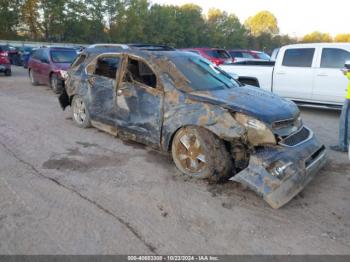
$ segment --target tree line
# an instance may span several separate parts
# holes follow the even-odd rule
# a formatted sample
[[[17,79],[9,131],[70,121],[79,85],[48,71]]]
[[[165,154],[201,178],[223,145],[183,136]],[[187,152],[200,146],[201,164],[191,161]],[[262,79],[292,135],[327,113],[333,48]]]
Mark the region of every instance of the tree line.
[[[101,42],[126,43],[142,43],[165,44],[176,47],[198,47],[203,46],[230,48],[246,48],[270,51],[275,48],[298,41],[287,35],[280,35],[277,20],[273,14],[267,11],[263,11],[249,18],[242,24],[235,14],[228,13],[216,8],[210,9],[206,15],[199,5],[187,4],[181,6],[152,4],[149,0],[10,0],[0,0],[0,39],[79,43],[88,44]]]

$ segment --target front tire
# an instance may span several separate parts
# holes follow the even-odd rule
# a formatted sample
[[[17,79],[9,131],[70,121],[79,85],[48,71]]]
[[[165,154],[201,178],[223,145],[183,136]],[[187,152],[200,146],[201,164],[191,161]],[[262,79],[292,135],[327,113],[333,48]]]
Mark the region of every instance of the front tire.
[[[180,129],[175,135],[172,144],[172,157],[177,168],[183,173],[191,177],[201,179],[208,179],[216,182],[225,180],[233,175],[233,161],[225,146],[224,142],[208,130],[200,127],[189,126]]]
[[[86,107],[84,100],[79,96],[74,96],[71,104],[71,108],[72,116],[73,120],[77,126],[83,128],[87,128],[91,126],[90,118],[89,113]]]

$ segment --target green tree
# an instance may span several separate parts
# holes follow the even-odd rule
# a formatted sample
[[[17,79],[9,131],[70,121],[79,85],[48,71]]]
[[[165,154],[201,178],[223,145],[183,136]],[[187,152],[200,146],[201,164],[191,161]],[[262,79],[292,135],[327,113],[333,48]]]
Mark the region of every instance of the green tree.
[[[329,33],[323,33],[316,31],[306,35],[302,38],[302,42],[306,43],[321,42],[332,42],[333,40]]]
[[[279,33],[279,31],[277,19],[271,12],[267,11],[261,11],[254,16],[247,19],[244,24],[245,26],[250,32],[253,36],[258,36],[262,34],[262,33],[266,33],[274,35]]]
[[[17,35],[17,31],[20,21],[20,9],[22,4],[22,0],[15,0],[11,1],[5,0],[0,0],[0,39],[14,39],[18,37]]]
[[[150,43],[161,44],[166,44],[172,46],[177,46],[179,42],[183,42],[182,35],[182,31],[178,22],[177,21],[178,7],[174,6],[171,6],[155,4],[150,7],[148,18],[146,22],[145,33],[147,39],[146,41]]]
[[[179,27],[177,46],[180,47],[191,47],[200,45],[203,41],[205,29],[205,23],[204,19],[202,15],[202,9],[198,5],[192,4],[186,4],[179,7],[176,14],[176,20]]]
[[[65,17],[64,13],[65,9],[65,0],[41,0],[40,4],[42,16],[41,29],[43,32],[44,40],[49,41],[62,41],[63,35],[65,29],[64,27]]]
[[[208,11],[207,20],[208,34],[210,37],[209,46],[213,46],[229,48],[240,48],[244,47],[247,43],[246,38],[246,31],[236,16],[232,14],[227,14],[227,13],[215,8],[213,8]]]
[[[40,4],[39,0],[25,0],[23,5],[21,9],[22,19],[22,21],[26,29],[26,30],[29,34],[31,39],[35,40],[39,40],[40,36],[41,38],[40,26],[39,17],[40,19],[39,12],[39,4]]]

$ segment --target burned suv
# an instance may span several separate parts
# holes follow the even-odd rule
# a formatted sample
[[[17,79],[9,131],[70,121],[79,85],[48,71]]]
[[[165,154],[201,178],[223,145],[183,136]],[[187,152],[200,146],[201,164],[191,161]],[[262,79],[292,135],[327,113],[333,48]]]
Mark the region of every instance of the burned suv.
[[[88,48],[76,59],[68,73],[64,93],[58,98],[63,109],[70,105],[74,122],[80,127],[86,128],[91,125],[124,139],[130,139],[170,153],[177,168],[185,174],[192,177],[217,181],[227,179],[239,182],[247,186],[260,195],[274,208],[278,208],[285,204],[301,191],[316,174],[325,162],[326,156],[325,147],[319,143],[310,129],[303,125],[298,108],[294,103],[258,88],[241,84],[212,63],[196,54],[151,46],[127,46],[122,45],[113,47],[95,46]]]

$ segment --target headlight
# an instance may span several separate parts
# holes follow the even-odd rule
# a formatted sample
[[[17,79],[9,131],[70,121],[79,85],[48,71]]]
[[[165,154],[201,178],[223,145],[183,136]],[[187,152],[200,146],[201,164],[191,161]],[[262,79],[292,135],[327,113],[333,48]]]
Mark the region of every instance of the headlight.
[[[276,144],[276,140],[274,135],[270,129],[269,127],[268,127],[262,122],[254,118],[241,113],[236,113],[234,116],[237,121],[242,125],[247,128],[247,132],[248,140],[251,144],[255,146],[265,144]]]

